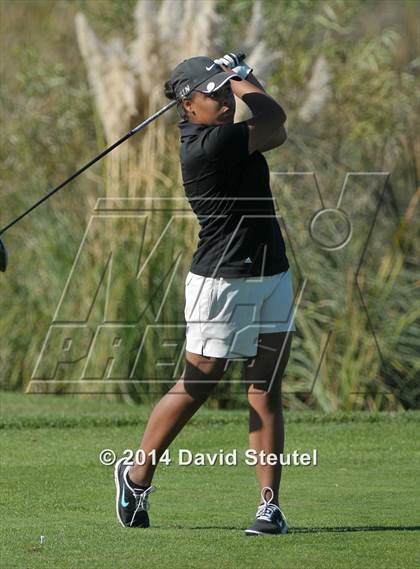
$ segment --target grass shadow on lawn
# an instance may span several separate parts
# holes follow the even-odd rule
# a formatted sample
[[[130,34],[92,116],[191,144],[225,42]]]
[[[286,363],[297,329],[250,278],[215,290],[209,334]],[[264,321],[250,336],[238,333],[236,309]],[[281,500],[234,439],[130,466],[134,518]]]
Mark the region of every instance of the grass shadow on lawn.
[[[420,531],[420,526],[355,526],[353,527],[313,527],[315,528],[299,527],[293,528],[289,530],[289,533],[323,533],[346,532],[366,532],[389,531]]]
[[[290,528],[288,533],[325,533],[348,532],[369,532],[392,531],[420,531],[420,526],[417,525],[413,526],[366,526],[318,527],[300,527]],[[168,526],[157,525],[153,525],[153,528],[160,529],[201,530],[230,530],[237,531],[243,529],[242,527],[232,526],[211,525],[203,526],[189,526],[184,524],[182,525],[171,525],[169,529]]]

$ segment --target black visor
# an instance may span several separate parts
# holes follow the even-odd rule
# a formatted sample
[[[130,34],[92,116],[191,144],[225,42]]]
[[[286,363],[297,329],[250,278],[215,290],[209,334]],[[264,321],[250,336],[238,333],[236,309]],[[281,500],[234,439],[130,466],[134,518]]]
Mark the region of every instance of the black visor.
[[[168,83],[169,83],[177,99],[180,99],[194,90],[198,90],[204,93],[210,93],[217,90],[231,79],[243,80],[238,74],[225,72],[220,65],[216,64],[211,58],[204,56],[198,56],[182,61],[174,70]]]

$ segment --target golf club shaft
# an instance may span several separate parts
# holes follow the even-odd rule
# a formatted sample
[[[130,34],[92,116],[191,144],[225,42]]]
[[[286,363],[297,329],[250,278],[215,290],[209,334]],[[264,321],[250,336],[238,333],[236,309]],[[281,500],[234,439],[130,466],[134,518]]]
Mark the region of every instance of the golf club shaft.
[[[14,225],[58,191],[103,157],[130,137],[138,132],[158,117],[174,106],[178,101],[172,101],[163,107],[144,121],[131,130],[121,138],[103,151],[103,152],[83,166],[72,175],[34,204],[27,210],[7,225],[0,230],[0,236]]]

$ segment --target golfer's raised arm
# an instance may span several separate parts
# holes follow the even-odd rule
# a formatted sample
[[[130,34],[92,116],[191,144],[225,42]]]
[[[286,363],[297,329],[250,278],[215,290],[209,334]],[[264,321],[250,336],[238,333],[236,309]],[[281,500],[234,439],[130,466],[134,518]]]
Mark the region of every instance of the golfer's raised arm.
[[[250,109],[253,115],[247,122],[249,130],[248,150],[250,154],[256,150],[263,152],[279,146],[286,140],[287,134],[284,125],[287,118],[286,113],[278,102],[266,92],[251,72],[247,79],[240,81],[231,81],[232,89],[235,95],[242,99]],[[232,72],[229,68],[222,66],[225,71]]]

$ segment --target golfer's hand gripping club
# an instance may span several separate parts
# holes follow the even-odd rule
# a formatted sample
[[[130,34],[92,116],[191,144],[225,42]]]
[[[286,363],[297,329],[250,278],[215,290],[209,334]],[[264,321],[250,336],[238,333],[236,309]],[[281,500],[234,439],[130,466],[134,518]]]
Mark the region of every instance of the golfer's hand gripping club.
[[[241,53],[237,55],[233,53],[227,53],[221,58],[214,60],[216,64],[222,65],[230,69],[238,74],[242,79],[246,79],[247,77],[253,70],[244,60],[245,58],[245,54]]]

